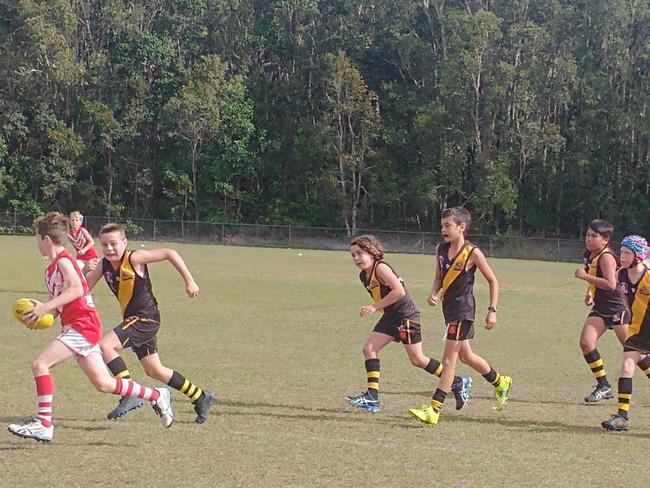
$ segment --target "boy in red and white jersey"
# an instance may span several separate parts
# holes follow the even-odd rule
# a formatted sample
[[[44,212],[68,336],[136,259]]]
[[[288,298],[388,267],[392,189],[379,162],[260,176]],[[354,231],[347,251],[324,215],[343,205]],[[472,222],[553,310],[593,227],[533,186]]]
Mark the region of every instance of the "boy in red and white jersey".
[[[169,427],[174,420],[169,390],[147,388],[132,381],[112,377],[104,365],[98,343],[101,333],[101,324],[93,303],[86,281],[74,258],[64,249],[68,233],[68,218],[57,212],[52,212],[35,221],[37,246],[42,256],[51,262],[45,272],[45,279],[50,298],[45,304],[34,300],[35,307],[23,315],[26,320],[34,322],[47,313],[52,313],[61,318],[62,332],[45,347],[32,363],[32,371],[35,377],[37,396],[37,418],[22,423],[9,425],[8,430],[18,436],[49,443],[53,436],[52,412],[53,396],[53,384],[50,369],[74,356],[82,370],[98,391],[125,396],[135,396],[150,401],[155,411],[162,419],[163,427]]]
[[[74,211],[69,214],[69,226],[68,239],[76,251],[76,255],[77,263],[82,271],[85,267],[87,262],[93,260],[98,260],[99,257],[94,247],[94,241],[90,233],[83,225],[84,216],[78,211]]]

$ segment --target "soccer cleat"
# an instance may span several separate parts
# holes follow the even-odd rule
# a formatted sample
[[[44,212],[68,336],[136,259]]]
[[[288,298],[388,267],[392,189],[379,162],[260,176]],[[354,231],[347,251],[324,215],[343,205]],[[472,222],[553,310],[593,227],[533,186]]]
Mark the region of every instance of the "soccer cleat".
[[[512,378],[508,376],[502,376],[500,382],[495,388],[495,393],[496,407],[495,407],[498,412],[502,411],[503,408],[508,400],[508,396],[512,385]]]
[[[152,407],[157,415],[160,415],[163,427],[168,428],[171,426],[174,420],[174,416],[173,411],[171,405],[171,396],[170,391],[166,388],[156,388],[157,391],[159,391],[160,395],[156,401],[152,402]]]
[[[421,407],[412,409],[409,410],[410,415],[416,418],[422,422],[433,425],[437,424],[439,419],[439,411],[434,410],[431,404],[423,404]]]
[[[585,397],[584,401],[589,404],[593,404],[605,399],[612,399],[614,396],[611,385],[596,385],[595,389],[586,397]]]
[[[205,422],[209,415],[209,410],[211,406],[215,403],[215,396],[210,392],[204,390],[204,395],[202,399],[197,400],[194,404],[194,409],[197,415],[195,422],[200,424]]]
[[[380,408],[379,400],[374,398],[366,392],[356,396],[346,396],[346,401],[350,404],[354,406],[359,408],[364,409],[372,413],[376,413],[379,412]]]
[[[616,415],[612,415],[610,419],[602,422],[601,425],[604,429],[612,431],[624,431],[628,430],[628,423],[629,423],[628,419],[618,414],[614,414]]]
[[[451,389],[455,398],[456,402],[456,410],[461,410],[468,403],[469,399],[470,392],[472,385],[473,381],[471,377],[468,376],[464,377],[460,377],[460,381],[458,381],[453,384]]]
[[[120,398],[120,399],[117,407],[107,414],[107,418],[110,420],[116,419],[123,416],[129,412],[136,409],[141,407],[144,403],[143,399],[136,397],[128,397],[124,396]]]
[[[39,419],[28,419],[19,424],[10,424],[8,427],[9,432],[17,436],[25,438],[31,438],[41,442],[47,443],[51,441],[53,437],[53,424],[46,428]]]

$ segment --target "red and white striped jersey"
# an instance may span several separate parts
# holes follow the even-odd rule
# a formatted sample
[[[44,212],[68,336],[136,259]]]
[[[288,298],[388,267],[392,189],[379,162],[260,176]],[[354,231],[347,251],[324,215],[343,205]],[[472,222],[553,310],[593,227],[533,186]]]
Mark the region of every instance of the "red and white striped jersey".
[[[62,326],[68,326],[82,334],[90,343],[95,344],[99,341],[101,333],[101,324],[91,295],[85,278],[75,260],[67,251],[63,250],[50,264],[45,271],[45,281],[51,299],[60,296],[66,287],[64,278],[59,266],[60,261],[67,258],[71,263],[81,282],[83,289],[83,295],[75,300],[64,305],[58,308]]]

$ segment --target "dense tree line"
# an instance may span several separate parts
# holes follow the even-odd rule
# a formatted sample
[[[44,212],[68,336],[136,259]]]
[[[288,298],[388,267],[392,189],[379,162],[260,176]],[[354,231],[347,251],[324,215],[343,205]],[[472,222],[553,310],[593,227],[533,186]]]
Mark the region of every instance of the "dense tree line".
[[[297,0],[0,0],[0,209],[34,214],[52,208],[118,216],[301,224],[330,226],[432,229],[445,205],[468,205],[485,232],[579,236],[587,221],[599,215],[633,231],[650,232],[650,2],[646,0]]]

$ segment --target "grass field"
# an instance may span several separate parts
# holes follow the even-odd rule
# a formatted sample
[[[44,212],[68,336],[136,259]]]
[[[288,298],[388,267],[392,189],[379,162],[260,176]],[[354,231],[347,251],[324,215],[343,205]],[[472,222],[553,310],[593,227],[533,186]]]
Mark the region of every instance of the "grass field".
[[[45,445],[11,436],[4,426],[34,412],[34,391],[29,362],[59,329],[32,332],[16,323],[10,313],[11,303],[21,296],[44,298],[43,265],[32,238],[1,237],[0,311],[3,339],[0,346],[1,399],[0,404],[0,486],[182,486],[267,487],[310,486],[336,487],[395,486],[604,486],[635,478],[641,483],[650,481],[646,452],[650,439],[650,381],[637,371],[631,413],[631,431],[619,434],[606,433],[599,424],[617,409],[615,400],[591,407],[581,401],[595,383],[578,350],[577,337],[587,310],[582,303],[585,285],[572,277],[576,265],[530,261],[491,260],[502,288],[498,326],[493,332],[478,328],[473,349],[515,380],[509,404],[500,416],[493,409],[492,388],[475,372],[471,402],[459,413],[448,400],[438,426],[423,426],[408,416],[408,408],[427,402],[438,380],[410,365],[400,345],[390,345],[382,352],[382,412],[372,415],[346,406],[343,396],[366,389],[361,347],[378,317],[358,318],[358,309],[369,302],[348,253],[178,245],[202,290],[199,300],[187,299],[181,279],[168,263],[153,265],[152,275],[164,322],[158,339],[163,362],[219,395],[208,424],[195,425],[193,407],[179,392],[173,392],[176,423],[166,431],[148,406],[115,422],[104,420],[117,398],[95,392],[73,361],[55,368],[54,441]],[[443,350],[441,311],[426,307],[425,300],[431,284],[432,257],[413,255],[387,255],[387,259],[404,277],[410,294],[423,313],[424,351],[439,359]],[[119,321],[118,304],[102,282],[94,294],[106,332]],[[611,381],[615,385],[621,353],[611,333],[599,345]],[[150,385],[133,353],[123,354],[135,379]],[[479,276],[476,290],[480,318],[487,305],[485,283]]]

